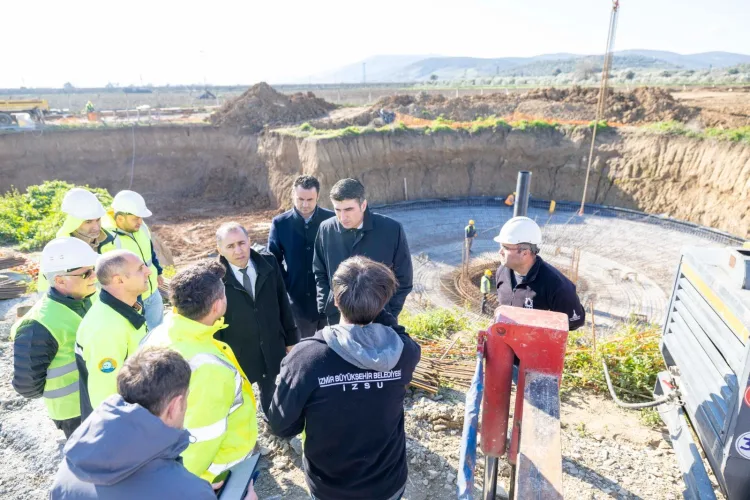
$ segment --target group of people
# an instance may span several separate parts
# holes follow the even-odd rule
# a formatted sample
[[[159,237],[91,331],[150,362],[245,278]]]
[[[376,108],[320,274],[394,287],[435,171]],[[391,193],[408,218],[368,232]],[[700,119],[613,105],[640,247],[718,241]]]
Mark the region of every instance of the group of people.
[[[39,284],[45,295],[11,328],[14,347],[14,389],[27,398],[43,397],[51,419],[68,439],[51,495],[55,499],[132,498],[213,498],[227,470],[253,455],[260,427],[256,417],[255,383],[266,431],[287,439],[302,434],[304,470],[312,499],[364,498],[395,500],[402,496],[407,483],[403,399],[420,356],[420,348],[397,321],[412,286],[412,263],[406,235],[400,223],[368,209],[364,185],[356,179],[342,179],[329,189],[333,212],[318,205],[320,183],[314,176],[297,176],[291,189],[293,208],[273,219],[266,248],[259,251],[242,225],[230,221],[216,230],[217,260],[200,262],[178,272],[169,283],[170,310],[165,315],[160,290],[162,270],[145,218],[152,215],[140,194],[121,190],[107,211],[92,192],[76,188],[67,193],[61,206],[67,217],[56,238],[42,249]],[[572,284],[538,256],[542,232],[530,218],[513,218],[499,235],[501,262],[496,283],[500,303],[567,312],[572,330],[583,324],[583,312]]]

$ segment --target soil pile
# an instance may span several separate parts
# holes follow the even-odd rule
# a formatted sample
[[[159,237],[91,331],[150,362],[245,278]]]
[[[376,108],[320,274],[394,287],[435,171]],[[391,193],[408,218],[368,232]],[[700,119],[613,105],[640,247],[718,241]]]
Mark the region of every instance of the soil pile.
[[[297,123],[322,117],[338,106],[316,97],[312,92],[294,94],[290,96],[278,92],[264,81],[252,87],[235,99],[225,103],[220,110],[211,115],[211,123],[220,126],[229,126],[238,127],[247,132],[254,133],[261,131],[265,126],[277,126]]]
[[[448,119],[462,121],[471,121],[481,116],[495,115],[502,117],[532,117],[565,120],[594,120],[599,92],[598,88],[573,87],[569,88],[550,88],[534,89],[524,93],[511,94],[499,93],[465,96],[449,99],[441,95],[399,95],[386,97],[378,101],[371,109],[376,110],[383,108],[422,118],[434,119],[441,115]],[[627,92],[609,90],[604,116],[607,121],[628,124],[638,124],[670,120],[686,122],[698,116],[699,110],[676,101],[669,92],[661,88],[643,87]]]

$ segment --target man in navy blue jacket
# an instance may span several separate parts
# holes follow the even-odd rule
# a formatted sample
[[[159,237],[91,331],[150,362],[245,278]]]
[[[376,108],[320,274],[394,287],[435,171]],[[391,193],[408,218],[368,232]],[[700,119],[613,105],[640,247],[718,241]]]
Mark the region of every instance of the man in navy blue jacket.
[[[339,265],[331,280],[333,300],[340,313],[340,323],[327,327],[296,345],[282,362],[279,382],[268,413],[268,421],[274,434],[284,437],[294,436],[305,430],[303,462],[307,482],[314,500],[396,500],[402,497],[407,482],[408,468],[406,457],[403,402],[407,385],[411,380],[420,356],[420,348],[383,308],[397,289],[397,282],[393,272],[386,266],[362,256],[353,256]]]
[[[316,285],[312,267],[316,234],[321,223],[334,216],[334,212],[317,205],[320,188],[319,182],[314,176],[300,175],[295,179],[292,189],[292,196],[294,207],[273,219],[268,240],[268,249],[278,260],[286,286],[295,320],[300,332],[301,338],[310,337],[326,325],[326,317],[318,312],[316,301]]]

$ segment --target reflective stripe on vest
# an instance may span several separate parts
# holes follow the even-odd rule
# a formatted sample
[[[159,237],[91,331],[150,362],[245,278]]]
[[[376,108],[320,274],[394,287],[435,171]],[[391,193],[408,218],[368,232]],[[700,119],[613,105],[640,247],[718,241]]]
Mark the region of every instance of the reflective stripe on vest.
[[[233,372],[235,380],[235,394],[232,406],[230,408],[227,416],[212,424],[197,428],[191,428],[187,429],[197,442],[207,441],[221,437],[227,431],[228,421],[228,415],[237,410],[243,404],[242,389],[242,377],[233,365],[225,361],[214,355],[205,353],[201,353],[192,357],[189,362],[192,372],[204,365],[209,364],[225,367]]]
[[[241,458],[237,460],[224,464],[213,463],[208,467],[207,471],[215,476],[241,462],[249,458],[252,454],[252,449],[248,454]]]
[[[57,420],[65,420],[80,416],[79,387],[79,375],[75,359],[75,344],[76,332],[82,319],[78,314],[63,304],[51,299],[46,294],[33,306],[31,310],[14,324],[11,330],[11,339],[15,339],[18,330],[25,321],[35,321],[47,329],[58,345],[55,355],[47,369],[43,396],[50,418]]]

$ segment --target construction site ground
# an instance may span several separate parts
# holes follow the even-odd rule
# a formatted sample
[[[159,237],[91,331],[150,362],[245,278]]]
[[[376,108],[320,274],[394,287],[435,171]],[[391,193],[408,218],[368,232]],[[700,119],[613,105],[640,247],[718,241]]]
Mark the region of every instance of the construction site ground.
[[[529,212],[543,228],[542,256],[561,267],[570,266],[572,248],[580,249],[579,274],[587,283],[580,295],[583,302],[594,305],[597,336],[607,336],[609,327],[635,313],[659,323],[664,312],[682,245],[724,245],[729,240],[723,236],[642,216],[617,217],[593,215],[579,217],[570,212],[549,213],[536,207]],[[606,397],[580,392],[569,393],[562,401],[564,492],[565,498],[680,498],[683,485],[672,450],[661,429],[650,428],[641,422],[637,413],[620,410]],[[414,267],[414,289],[406,304],[411,313],[431,307],[454,308],[465,305],[467,299],[445,284],[460,266],[464,224],[474,218],[479,234],[472,250],[473,266],[496,261],[497,246],[492,239],[512,213],[511,207],[457,201],[449,203],[420,203],[388,206],[380,210],[403,223],[412,252]],[[12,347],[7,340],[17,305],[32,301],[31,297],[0,302],[0,498],[45,499],[59,461],[64,440],[47,417],[41,400],[24,400],[11,387]],[[444,387],[436,397],[411,389],[405,403],[409,476],[405,499],[454,499],[460,436],[464,413],[463,392]],[[172,252],[177,268],[215,254],[214,231],[222,221],[237,220],[249,227],[252,242],[264,244],[274,212],[210,209],[157,214],[151,227]],[[262,473],[257,488],[261,499],[278,495],[291,499],[308,499],[299,454],[285,441],[275,440],[266,431],[260,436]],[[501,482],[507,489],[508,465],[501,460]],[[483,460],[479,459],[476,485],[481,489]],[[474,341],[474,332],[466,332],[464,342],[470,346]],[[490,319],[471,312],[473,319],[486,323]],[[591,329],[590,316],[584,329]]]

